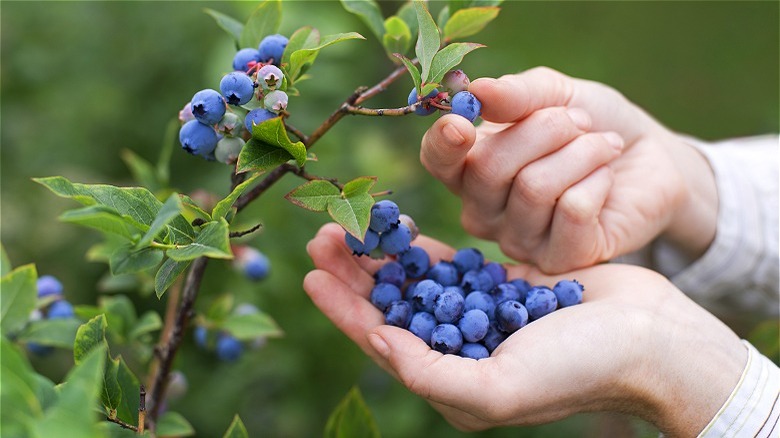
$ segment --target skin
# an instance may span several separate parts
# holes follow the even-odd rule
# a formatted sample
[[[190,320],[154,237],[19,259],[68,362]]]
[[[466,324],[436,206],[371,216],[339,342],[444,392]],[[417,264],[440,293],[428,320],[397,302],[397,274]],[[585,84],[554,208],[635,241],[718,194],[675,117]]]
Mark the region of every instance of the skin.
[[[747,358],[747,350],[728,327],[686,297],[660,274],[635,266],[603,264],[550,277],[531,265],[507,265],[509,278],[523,277],[533,284],[551,285],[562,278],[575,278],[586,286],[583,303],[556,311],[512,334],[489,358],[478,361],[437,353],[408,331],[383,324],[383,315],[367,301],[373,282],[372,275],[383,263],[363,257],[353,257],[344,242],[344,231],[335,224],[326,224],[306,247],[316,268],[305,277],[304,288],[316,306],[372,359],[414,393],[424,398],[454,426],[467,432],[500,426],[548,423],[581,412],[604,411],[626,412],[647,419],[669,436],[695,436],[705,427],[735,387]],[[439,242],[421,235],[414,243],[430,252],[432,261],[450,260],[455,250]]]
[[[669,241],[693,260],[705,252],[715,235],[718,202],[714,176],[705,158],[694,149],[615,90],[599,83],[572,78],[547,68],[536,68],[520,74],[504,76],[498,79],[482,78],[471,83],[469,89],[482,103],[482,124],[476,128],[464,118],[447,114],[436,121],[423,138],[420,157],[428,171],[462,199],[462,224],[470,234],[498,242],[503,252],[515,260],[533,263],[547,273],[559,273],[591,265],[637,250],[659,236]]]

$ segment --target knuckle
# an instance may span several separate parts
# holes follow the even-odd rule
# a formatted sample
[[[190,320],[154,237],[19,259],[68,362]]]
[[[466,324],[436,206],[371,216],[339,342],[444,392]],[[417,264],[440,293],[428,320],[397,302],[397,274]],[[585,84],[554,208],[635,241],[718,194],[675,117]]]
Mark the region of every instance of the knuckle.
[[[580,190],[566,190],[559,199],[557,208],[565,221],[578,226],[589,224],[597,219],[600,206],[596,203],[594,199],[588,196]]]
[[[476,237],[483,239],[488,239],[492,237],[491,227],[477,215],[473,213],[474,210],[467,206],[471,204],[464,203],[464,207],[461,216],[461,224],[466,231]]]
[[[550,185],[546,178],[531,167],[527,166],[520,171],[515,178],[513,185],[513,191],[517,193],[525,203],[534,206],[549,204],[555,199],[550,199]]]

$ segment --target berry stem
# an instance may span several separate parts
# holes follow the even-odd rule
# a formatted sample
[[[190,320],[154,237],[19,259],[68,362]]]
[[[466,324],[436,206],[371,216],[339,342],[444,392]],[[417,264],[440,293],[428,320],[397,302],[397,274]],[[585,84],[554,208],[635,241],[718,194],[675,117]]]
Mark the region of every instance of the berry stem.
[[[415,104],[399,108],[385,109],[379,109],[367,108],[359,106],[347,105],[346,104],[342,107],[345,112],[352,115],[377,116],[404,116],[413,112],[422,103],[418,102]]]

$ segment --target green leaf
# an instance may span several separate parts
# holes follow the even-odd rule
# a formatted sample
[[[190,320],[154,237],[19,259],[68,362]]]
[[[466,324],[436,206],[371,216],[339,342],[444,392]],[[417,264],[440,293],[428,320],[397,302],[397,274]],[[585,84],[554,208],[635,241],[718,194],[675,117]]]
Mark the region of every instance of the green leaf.
[[[122,159],[128,167],[135,181],[140,185],[145,187],[154,192],[162,188],[162,187],[158,179],[158,175],[154,166],[149,162],[141,157],[131,150],[127,149],[123,149],[120,153]]]
[[[108,357],[105,363],[103,375],[103,384],[101,390],[101,400],[103,404],[109,412],[115,412],[121,403],[122,397],[122,391],[117,380],[117,376],[119,364],[119,360],[113,360]]]
[[[356,15],[364,22],[375,35],[380,42],[382,40],[385,30],[383,17],[378,4],[372,0],[341,0],[341,4],[347,11]]]
[[[10,273],[2,277],[0,281],[0,328],[4,336],[8,336],[12,333],[22,329],[26,324],[30,314],[36,308],[37,290],[37,274],[35,265],[29,264],[17,268]]]
[[[245,427],[239,416],[236,414],[233,420],[227,430],[223,436],[223,438],[248,438],[249,436]]]
[[[254,10],[247,22],[243,28],[240,37],[240,43],[241,47],[257,47],[263,38],[268,35],[276,33],[281,22],[281,2],[278,0],[265,0]]]
[[[172,193],[170,196],[162,206],[145,234],[136,245],[136,248],[141,248],[148,245],[166,228],[168,224],[181,215],[183,208],[182,203],[177,193]]]
[[[218,220],[206,223],[202,228],[195,241],[191,244],[168,250],[166,254],[172,259],[178,261],[182,261],[191,260],[202,256],[221,259],[231,259],[233,256],[230,248],[229,237],[229,226],[227,222],[223,217]]]
[[[357,32],[344,33],[329,35],[322,37],[321,41],[315,47],[306,47],[291,53],[290,58],[290,64],[288,68],[289,74],[295,83],[298,78],[306,69],[310,65],[314,62],[320,50],[328,46],[344,41],[355,39],[366,39]]]
[[[309,181],[294,189],[285,196],[286,199],[298,206],[312,211],[321,212],[327,211],[327,206],[330,199],[338,198],[340,195],[339,189],[329,182],[322,180]]]
[[[388,54],[398,53],[402,54],[406,54],[410,48],[412,35],[407,24],[399,16],[393,16],[384,21],[385,33],[382,40],[384,48]]]
[[[301,49],[314,47],[320,43],[320,34],[318,30],[310,26],[305,26],[295,31],[290,37],[287,45],[285,48],[282,58],[282,65],[289,65],[291,53]]]
[[[4,246],[0,243],[0,277],[7,275],[13,268]]]
[[[415,8],[412,1],[406,1],[398,10],[396,14],[399,17],[404,20],[408,27],[412,36],[416,37],[418,33],[418,22],[416,13]]]
[[[346,198],[335,198],[328,203],[328,212],[332,218],[354,237],[362,242],[364,236],[368,228],[370,216],[370,209],[374,202],[374,198],[366,193]]]
[[[416,66],[412,63],[413,62],[401,54],[395,53],[394,56],[401,60],[404,65],[407,69],[412,77],[415,87],[418,91],[418,96],[419,94],[421,87],[421,76],[419,71]]]
[[[236,172],[256,171],[263,172],[279,166],[294,158],[290,153],[283,149],[255,139],[250,139],[244,146],[239,155]]]
[[[24,355],[9,341],[3,337],[0,341],[0,375],[2,375],[2,385],[0,385],[0,403],[3,407],[0,411],[0,416],[3,432],[9,436],[26,436],[25,431],[27,424],[37,421],[43,414],[43,408],[38,397],[39,385],[36,378],[36,374]]]
[[[101,313],[104,313],[108,327],[111,332],[120,336],[122,340],[126,339],[131,328],[136,324],[137,318],[135,307],[129,298],[125,295],[110,296],[101,297],[100,304]]]
[[[439,86],[439,84],[435,83],[426,83],[422,88],[421,92],[417,94],[421,96],[426,96]]]
[[[123,358],[119,355],[116,375],[116,380],[118,385],[121,389],[122,397],[121,401],[117,409],[117,417],[128,424],[137,425],[138,410],[140,403],[140,383],[136,376],[129,368]]]
[[[138,339],[141,335],[161,329],[163,325],[161,317],[154,311],[150,310],[145,313],[139,318],[137,322],[130,330],[128,337],[132,340]]]
[[[353,387],[330,415],[326,425],[324,434],[325,438],[359,437],[372,438],[377,438],[381,436],[376,422],[364,401],[362,395],[357,387]]]
[[[191,436],[195,434],[195,431],[191,424],[179,413],[168,411],[163,414],[158,421],[156,432],[159,437],[180,437]]]
[[[416,55],[421,65],[421,77],[423,83],[428,82],[428,75],[433,58],[438,51],[441,45],[439,30],[427,9],[426,5],[420,0],[414,0],[414,4],[417,15],[419,28],[417,42],[415,48]]]
[[[273,319],[267,313],[255,313],[239,315],[231,315],[221,324],[221,329],[228,332],[239,340],[252,340],[261,337],[277,337],[282,335],[282,331]]]
[[[188,196],[183,194],[179,194],[180,199],[182,203],[183,207],[189,210],[194,213],[194,215],[206,221],[211,221],[211,215],[200,207],[197,203]]]
[[[155,277],[155,290],[158,300],[185,270],[186,270],[190,263],[190,261],[181,262],[168,258],[165,261],[159,269]]]
[[[362,176],[354,179],[344,184],[342,192],[345,197],[351,197],[364,194],[369,192],[375,184],[377,180],[377,177],[369,176]]]
[[[93,205],[78,209],[70,210],[60,215],[58,219],[63,222],[75,224],[96,229],[106,233],[110,233],[124,238],[130,241],[136,235],[141,233],[141,227],[137,223],[128,217],[124,217],[114,209],[104,205]]]
[[[112,274],[117,275],[141,272],[155,267],[160,264],[164,256],[162,250],[148,247],[135,251],[130,243],[117,249],[110,258],[109,263]]]
[[[229,315],[234,306],[235,298],[233,294],[226,293],[219,296],[211,302],[206,311],[206,319],[217,324],[221,324]]]
[[[83,362],[92,350],[102,347],[108,347],[105,338],[105,333],[107,325],[104,315],[101,314],[93,318],[79,327],[77,331],[73,347],[74,361],[77,365]]]
[[[260,175],[260,173],[253,175],[237,186],[235,188],[228,196],[217,203],[212,211],[211,216],[213,219],[217,219],[225,217],[232,207],[235,202]]]
[[[500,10],[498,7],[476,7],[474,8],[460,9],[450,17],[443,29],[445,41],[449,41],[467,37],[475,34],[483,30],[489,22],[496,18]]]
[[[81,324],[79,320],[75,318],[64,318],[60,319],[45,319],[32,322],[27,325],[19,334],[17,339],[22,342],[28,343],[33,342],[40,345],[71,349],[73,346],[77,331]]]
[[[431,67],[429,82],[434,83],[439,83],[446,73],[462,62],[464,56],[472,51],[486,46],[481,44],[473,43],[452,43],[437,53],[432,62]]]
[[[236,19],[217,11],[208,8],[204,8],[204,12],[213,17],[219,27],[226,31],[235,41],[238,45],[240,42],[244,25]]]

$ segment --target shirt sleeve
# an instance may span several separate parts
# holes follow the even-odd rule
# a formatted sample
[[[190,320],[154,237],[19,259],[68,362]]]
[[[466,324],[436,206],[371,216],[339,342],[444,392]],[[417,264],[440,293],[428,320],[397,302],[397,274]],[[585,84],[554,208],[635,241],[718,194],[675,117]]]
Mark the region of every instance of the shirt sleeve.
[[[780,394],[780,369],[766,357],[762,355],[747,341],[742,341],[748,350],[748,359],[744,370],[738,383],[727,400],[714,417],[699,435],[699,438],[714,438],[743,437],[768,438],[780,435],[780,426],[777,422],[780,418],[780,402],[777,398]]]

